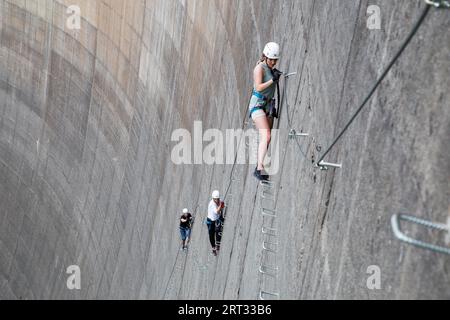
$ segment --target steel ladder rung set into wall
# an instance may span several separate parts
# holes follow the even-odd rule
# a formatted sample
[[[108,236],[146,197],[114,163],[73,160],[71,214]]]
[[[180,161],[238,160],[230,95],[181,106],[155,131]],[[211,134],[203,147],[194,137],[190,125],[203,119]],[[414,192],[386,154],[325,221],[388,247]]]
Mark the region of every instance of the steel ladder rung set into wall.
[[[260,192],[259,201],[262,218],[262,226],[261,231],[262,235],[261,262],[258,269],[262,281],[259,292],[259,300],[265,300],[268,298],[279,299],[280,295],[276,287],[277,287],[278,273],[279,269],[276,262],[277,260],[278,239],[277,228],[277,216],[275,206],[276,202],[275,187],[274,183],[270,181],[260,181]],[[266,280],[270,280],[274,283],[271,289],[267,289],[265,286]],[[270,226],[265,225],[265,221],[271,221]],[[269,204],[273,204],[270,208],[266,206]],[[273,261],[272,264],[268,262]]]

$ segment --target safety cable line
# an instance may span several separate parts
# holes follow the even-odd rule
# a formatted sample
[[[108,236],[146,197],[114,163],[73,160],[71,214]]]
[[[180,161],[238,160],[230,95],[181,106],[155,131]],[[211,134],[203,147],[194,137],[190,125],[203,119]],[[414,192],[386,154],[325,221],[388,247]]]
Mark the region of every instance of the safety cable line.
[[[237,148],[233,163],[232,169],[231,169],[229,181],[223,200],[225,201],[228,195],[229,190],[231,186],[232,182],[233,173],[235,168],[238,155],[240,148],[241,143],[243,135],[241,135],[239,141],[237,145]],[[246,124],[247,108],[243,116],[243,118],[241,128],[243,130]],[[248,100],[248,104],[249,103],[252,97],[250,93],[250,99]]]
[[[316,2],[314,0],[312,7],[309,20],[308,27],[308,35],[306,41],[305,56],[303,60],[302,59],[302,64],[299,77],[299,81],[303,80],[303,75],[307,58],[307,55],[309,51],[310,45],[310,39],[313,19],[312,18],[315,10],[315,6]],[[296,129],[292,128],[292,123],[291,114],[289,108],[290,108],[289,101],[287,95],[287,89],[288,77],[285,77],[285,82],[283,88],[283,95],[281,99],[279,98],[281,100],[279,113],[281,117],[284,101],[286,99],[286,111],[288,123],[288,126],[291,131]],[[306,160],[307,156],[303,151],[298,140],[294,138],[300,151]],[[293,117],[297,108],[297,103],[292,110],[292,115]],[[309,150],[311,142],[310,140],[307,150]],[[308,85],[310,82],[308,79]],[[309,75],[308,78],[309,80]],[[279,125],[279,120],[278,125]]]
[[[348,122],[344,128],[331,144],[320,158],[317,163],[319,166],[325,157],[331,150],[340,139],[356,118],[370,99],[391,69],[397,61],[410,42],[417,32],[429,12],[431,8],[431,5],[427,5],[419,19],[406,39],[398,51],[385,70],[381,76],[370,91],[369,93],[357,110]]]
[[[180,250],[178,250],[176,257],[175,262],[173,266],[172,270],[168,279],[168,281],[164,292],[163,299],[166,296],[167,290],[169,286],[171,280],[175,270],[176,264],[177,266]]]
[[[286,95],[286,111],[288,119],[288,126],[290,130],[294,130],[294,128],[292,126],[292,122],[290,118],[289,111],[289,104],[287,96],[287,92],[286,87],[287,87],[288,77],[287,79],[286,77],[285,82],[283,89],[283,96],[282,103],[284,102],[284,98]],[[299,142],[298,139],[294,139],[301,153],[304,157],[305,158],[307,158],[307,155],[303,151]],[[293,112],[295,112],[296,108],[294,106]],[[308,147],[307,149],[309,149],[309,144]]]

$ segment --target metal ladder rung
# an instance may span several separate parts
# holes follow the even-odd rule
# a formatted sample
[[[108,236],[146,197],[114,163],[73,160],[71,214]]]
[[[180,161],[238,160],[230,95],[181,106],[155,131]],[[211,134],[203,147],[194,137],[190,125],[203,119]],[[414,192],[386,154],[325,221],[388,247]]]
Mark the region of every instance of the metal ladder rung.
[[[261,209],[266,209],[274,211],[276,209],[274,208],[276,201],[275,203],[275,199],[263,198],[261,198],[260,201],[260,205]],[[271,206],[270,207],[274,209],[269,209],[265,204],[274,204]]]
[[[265,251],[272,252],[272,253],[276,253],[278,252],[274,249],[267,247],[267,245],[278,246],[278,244],[276,243],[274,243],[263,241],[262,245],[262,249]]]
[[[273,296],[279,298],[279,293],[274,293],[262,290],[260,290],[259,299],[262,300],[266,300],[263,297],[263,295]]]
[[[272,181],[271,181],[265,180],[267,181],[260,181],[260,184],[261,186],[273,188],[274,184]]]
[[[276,212],[276,211],[265,208],[261,208],[261,212],[263,216],[276,217],[277,217]]]
[[[277,277],[278,267],[269,267],[260,265],[259,270],[260,273],[263,274],[274,277]],[[270,271],[271,270],[275,273],[271,273]]]
[[[276,203],[274,199],[267,199],[261,198],[260,201],[260,208],[266,210],[275,211],[276,207],[275,205]],[[276,216],[276,212],[272,214]],[[268,209],[271,208],[273,209]]]
[[[270,192],[268,192],[264,190],[263,190],[261,194],[261,198],[263,199],[267,199],[273,201],[275,201],[275,194]]]
[[[262,229],[262,233],[265,234],[272,236],[276,236],[276,233],[277,229],[266,227],[263,226]]]
[[[400,229],[399,220],[402,220],[421,225],[427,228],[436,229],[441,231],[445,231],[450,232],[450,218],[449,221],[449,226],[441,223],[435,223],[411,216],[399,214],[394,214],[391,218],[391,225],[395,236],[400,240],[409,244],[426,249],[437,252],[450,255],[450,248],[436,245],[419,240],[410,237],[404,234]]]

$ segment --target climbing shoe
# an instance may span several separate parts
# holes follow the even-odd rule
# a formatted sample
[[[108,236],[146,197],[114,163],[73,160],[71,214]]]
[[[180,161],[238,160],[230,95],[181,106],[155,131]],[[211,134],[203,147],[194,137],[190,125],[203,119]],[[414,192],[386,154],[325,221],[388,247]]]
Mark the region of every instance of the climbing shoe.
[[[253,174],[259,181],[266,181],[268,180],[268,176],[262,174],[262,170],[257,170],[257,168],[255,168],[255,170]]]

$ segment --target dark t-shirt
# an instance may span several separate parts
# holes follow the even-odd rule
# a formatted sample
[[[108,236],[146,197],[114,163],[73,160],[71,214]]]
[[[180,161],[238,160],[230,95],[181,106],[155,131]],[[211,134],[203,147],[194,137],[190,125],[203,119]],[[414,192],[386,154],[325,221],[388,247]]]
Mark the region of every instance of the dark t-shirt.
[[[183,214],[180,218],[180,228],[189,228],[191,227],[192,215],[189,213],[185,214]],[[183,222],[181,221],[181,219],[185,219],[187,221]]]

